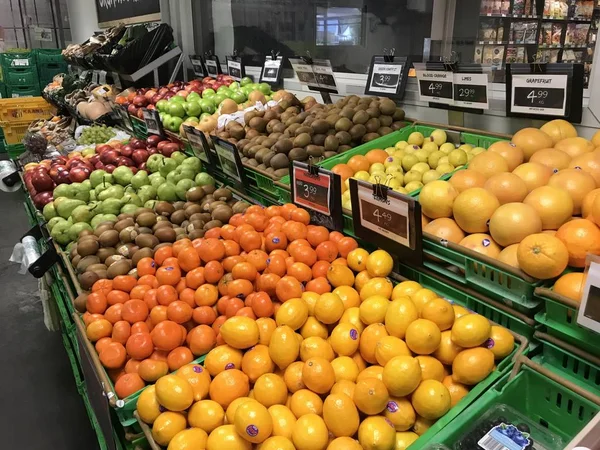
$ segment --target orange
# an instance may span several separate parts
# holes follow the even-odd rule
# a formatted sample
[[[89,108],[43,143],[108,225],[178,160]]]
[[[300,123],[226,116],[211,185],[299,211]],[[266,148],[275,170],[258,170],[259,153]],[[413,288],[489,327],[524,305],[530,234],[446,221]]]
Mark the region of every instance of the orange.
[[[90,341],[95,342],[102,338],[112,336],[112,331],[113,325],[109,321],[105,319],[100,319],[92,322],[87,326],[86,333],[87,336]]]
[[[596,152],[589,153],[585,153],[576,157],[572,159],[569,165],[570,168],[580,169],[585,172],[590,174],[594,179],[597,186],[600,186],[600,155]]]
[[[365,154],[365,156],[370,164],[378,163],[382,163],[383,164],[389,155],[384,150],[378,149],[374,149],[369,151]]]
[[[355,173],[359,171],[369,171],[370,163],[367,157],[362,155],[355,155],[348,160],[347,164]]]
[[[150,334],[146,332],[147,333],[136,333],[131,335],[127,341],[126,346],[126,350],[128,355],[133,358],[139,360],[145,359],[151,355],[154,350],[154,344],[152,338]]]
[[[577,302],[580,301],[586,281],[586,274],[579,272],[573,272],[564,275],[557,279],[553,288],[554,293],[561,295]]]
[[[146,359],[139,364],[138,369],[138,374],[144,381],[149,382],[155,382],[160,378],[164,376],[169,372],[169,368],[167,363],[163,361],[148,359]]]
[[[160,350],[169,351],[181,345],[182,333],[180,326],[176,323],[172,321],[165,320],[157,324],[153,329],[151,333],[152,339],[156,348]]]
[[[600,194],[600,188],[597,188],[587,193],[583,200],[582,205],[582,209],[581,214],[582,218],[594,221],[596,224],[596,220],[593,216],[593,212],[596,211],[600,212],[600,209],[594,207],[595,200],[599,192]],[[598,218],[600,218],[600,216],[597,212]],[[600,207],[600,202],[597,206]]]
[[[355,171],[349,165],[344,163],[339,163],[341,164],[337,164],[330,170],[334,173],[340,175],[342,182],[354,175]]]
[[[117,342],[111,342],[105,346],[99,354],[99,358],[102,365],[108,369],[117,369],[123,367],[125,363],[126,359],[126,351],[125,347],[121,344]]]
[[[209,391],[211,399],[215,401],[225,408],[235,399],[243,396],[247,396],[249,391],[249,383],[248,376],[239,370],[235,369],[230,369],[217,374],[212,381]]]
[[[222,407],[217,402],[210,400],[202,400],[193,404],[191,408],[189,409],[187,418],[190,426],[192,427],[201,429],[208,433],[210,433],[219,427],[224,424],[225,413]]]
[[[423,228],[423,232],[431,234],[441,239],[456,243],[460,242],[465,236],[463,231],[452,218],[439,218],[430,222]]]
[[[212,328],[206,325],[200,325],[190,330],[186,338],[187,343],[190,349],[195,356],[204,355],[214,347],[216,340],[216,333]]]
[[[600,229],[592,222],[586,219],[575,219],[566,223],[559,228],[555,236],[563,242],[568,250],[570,266],[582,268],[585,267],[586,254],[600,255]]]
[[[190,363],[194,360],[194,356],[190,349],[186,347],[179,347],[169,352],[167,357],[167,361],[170,371],[175,371],[186,365]]]
[[[502,250],[497,257],[498,261],[502,262],[516,268],[519,268],[519,265],[517,257],[517,252],[519,244],[512,244]]]
[[[556,230],[564,223],[570,219],[573,213],[573,202],[569,194],[566,190],[550,186],[544,186],[535,189],[524,199],[522,203],[532,206],[538,213],[542,221],[542,229]]]

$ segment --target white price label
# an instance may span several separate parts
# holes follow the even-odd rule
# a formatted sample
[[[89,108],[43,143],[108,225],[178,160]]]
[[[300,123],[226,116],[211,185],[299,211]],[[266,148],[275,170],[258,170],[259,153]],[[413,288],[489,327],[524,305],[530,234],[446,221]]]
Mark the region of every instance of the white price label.
[[[214,140],[215,148],[216,152],[224,172],[232,177],[239,182],[242,183],[242,180],[236,158],[233,152],[237,150],[235,146],[226,148],[222,145],[215,141]]]
[[[453,78],[454,105],[460,107],[483,109],[489,109],[489,86],[487,74],[467,73],[454,73]]]
[[[216,77],[218,74],[218,66],[217,61],[216,61],[212,59],[206,59],[205,63],[208,73],[209,76]]]
[[[449,71],[440,71],[418,70],[417,69],[416,74],[419,86],[419,96],[421,101],[449,104],[453,104],[453,73]]]
[[[567,94],[567,88],[568,76],[564,74],[512,74],[512,83],[511,112],[537,115],[560,116],[566,116]]]
[[[236,61],[229,59],[228,61],[227,59],[228,72],[231,77],[236,81],[240,81],[242,77],[242,65],[241,61]]]
[[[270,57],[266,58],[264,66],[262,76],[262,81],[266,82],[275,83],[278,81],[278,73],[280,69],[282,58],[280,57],[274,60]]]
[[[401,64],[396,64],[374,63],[373,66],[369,91],[385,94],[394,94],[396,93],[401,80],[401,76],[403,67]]]

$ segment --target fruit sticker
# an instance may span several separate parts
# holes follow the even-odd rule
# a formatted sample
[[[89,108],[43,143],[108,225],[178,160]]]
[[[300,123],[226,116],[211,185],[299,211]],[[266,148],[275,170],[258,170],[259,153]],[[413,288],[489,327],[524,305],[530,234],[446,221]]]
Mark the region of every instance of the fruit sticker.
[[[250,424],[252,425],[248,425],[246,429],[246,432],[250,437],[254,437],[258,435],[258,428],[254,425]]]
[[[529,433],[521,431],[514,425],[501,423],[501,424],[493,428],[478,441],[478,445],[485,450],[523,450],[529,446],[531,442],[529,438]]]

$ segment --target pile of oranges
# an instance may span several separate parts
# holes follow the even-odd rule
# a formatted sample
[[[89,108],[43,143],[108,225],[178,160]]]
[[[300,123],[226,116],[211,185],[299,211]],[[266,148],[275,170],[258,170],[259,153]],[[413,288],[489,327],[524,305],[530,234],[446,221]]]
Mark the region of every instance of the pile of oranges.
[[[251,207],[242,215],[234,215],[227,225],[209,230],[204,237],[193,241],[183,239],[157,250],[153,257],[138,261],[137,275],[97,281],[87,299],[87,311],[84,315],[88,337],[95,343],[101,363],[107,368],[119,397],[124,398],[150,384],[140,395],[136,406],[141,419],[152,426],[154,441],[170,450],[195,448],[218,449],[405,449],[492,371],[496,363],[514,350],[512,334],[483,317],[451,303],[412,280],[393,286],[387,277],[394,267],[392,257],[382,249],[369,253],[353,239],[309,223],[309,213],[290,204],[278,207]],[[194,360],[205,354],[203,364]]]

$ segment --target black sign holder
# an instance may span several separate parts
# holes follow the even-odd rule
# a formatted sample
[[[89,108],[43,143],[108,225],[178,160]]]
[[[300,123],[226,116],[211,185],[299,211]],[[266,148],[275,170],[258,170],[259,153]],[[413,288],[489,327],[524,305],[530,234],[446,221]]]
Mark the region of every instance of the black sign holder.
[[[53,240],[49,237],[45,236],[41,225],[37,224],[24,234],[19,241],[20,243],[26,236],[31,236],[37,241],[44,239],[46,242],[48,249],[35,261],[28,267],[28,271],[36,278],[41,278],[53,265],[59,261],[59,257],[54,247]],[[44,225],[44,231],[46,228]]]
[[[210,146],[203,131],[198,130],[192,126],[184,125],[183,127],[184,129],[191,147],[195,155],[203,162],[210,165],[214,165],[215,163],[212,159],[212,151],[210,150]]]
[[[241,159],[239,151],[236,145],[217,136],[211,135],[211,138],[215,147],[217,159],[219,161],[221,168],[225,175],[231,177],[237,187],[245,193],[245,187],[248,183],[247,182],[243,165]]]
[[[299,77],[300,81],[306,83],[309,89],[320,93],[325,104],[331,104],[332,102],[330,94],[338,94],[337,87],[334,76],[327,74],[316,73],[313,67],[320,65],[322,61],[314,60],[313,59],[307,50],[307,56],[298,56],[294,59],[299,59],[305,64],[311,67],[311,72],[307,73],[311,79],[303,79]],[[329,61],[329,66],[331,65]]]
[[[205,66],[207,71],[207,75],[215,78],[222,73],[221,67],[219,59],[217,55],[212,54],[212,50],[204,53],[205,62]]]
[[[193,70],[195,77],[203,78],[207,76],[207,71],[205,67],[204,58],[200,55],[190,55],[189,58],[192,65]]]
[[[263,64],[259,81],[268,83],[273,88],[280,88],[283,84],[283,70],[284,58],[277,52],[277,53],[272,49],[270,56],[266,56],[264,64]]]
[[[385,48],[383,55],[373,55],[371,62],[365,90],[365,95],[383,96],[399,100],[403,100],[410,66],[410,59],[407,57],[396,57],[392,48],[388,55]],[[401,67],[399,74],[393,73],[398,71],[397,66]]]
[[[356,236],[387,250],[398,257],[401,261],[420,266],[423,262],[422,237],[421,207],[417,200],[409,196],[396,192],[382,184],[372,184],[365,181],[350,178],[349,185],[352,209],[354,232]],[[385,235],[386,231],[398,236],[404,233],[407,244],[402,243]],[[405,205],[406,215],[399,213],[392,203]],[[367,191],[367,201],[361,199],[359,189],[363,192]],[[365,227],[364,222],[370,224]]]
[[[128,109],[121,105],[115,104],[113,110],[120,120],[122,124],[125,129],[131,132],[133,131],[133,125],[131,121],[131,119],[127,110]]]
[[[234,48],[233,54],[226,57],[226,61],[228,73],[235,81],[239,81],[246,76],[244,62],[243,64],[242,57],[237,54],[239,53]]]
[[[146,126],[148,134],[153,134],[165,137],[164,131],[162,125],[158,111],[155,109],[151,109],[143,108],[143,116]]]
[[[584,85],[584,64],[545,63],[536,62],[528,64],[516,63],[506,65],[506,116],[513,117],[533,118],[543,120],[548,120],[551,118],[562,118],[574,123],[581,123],[582,119],[582,104]],[[519,113],[511,112],[513,101],[513,84],[512,75],[538,75],[542,74],[551,75],[567,75],[565,112],[564,116],[541,115],[537,114]]]
[[[293,161],[290,166],[290,189],[292,202],[306,209],[311,217],[311,223],[324,226],[332,230],[343,231],[343,225],[341,194],[341,177],[337,174],[313,164],[312,156],[308,163]],[[296,178],[298,173],[301,178]]]

